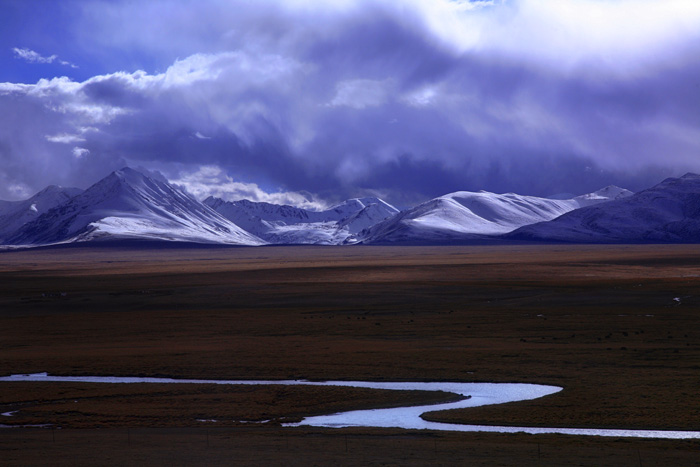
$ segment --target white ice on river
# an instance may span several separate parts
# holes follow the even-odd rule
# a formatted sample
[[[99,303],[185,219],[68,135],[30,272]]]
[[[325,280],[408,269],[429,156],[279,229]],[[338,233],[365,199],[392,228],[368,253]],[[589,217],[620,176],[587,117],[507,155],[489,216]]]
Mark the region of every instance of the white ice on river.
[[[611,429],[551,428],[449,424],[422,420],[421,415],[427,412],[479,406],[534,399],[559,392],[562,387],[515,383],[467,383],[445,382],[372,382],[350,381],[264,380],[207,380],[139,377],[71,376],[53,376],[46,373],[23,374],[0,377],[0,382],[20,381],[106,383],[115,384],[156,383],[243,385],[297,385],[354,387],[389,390],[409,390],[442,391],[464,396],[463,400],[432,405],[353,411],[305,418],[299,423],[284,426],[311,426],[335,428],[346,427],[376,427],[471,432],[527,433],[536,434],[554,433],[572,435],[622,437],[682,439],[700,439],[700,431],[635,430]]]

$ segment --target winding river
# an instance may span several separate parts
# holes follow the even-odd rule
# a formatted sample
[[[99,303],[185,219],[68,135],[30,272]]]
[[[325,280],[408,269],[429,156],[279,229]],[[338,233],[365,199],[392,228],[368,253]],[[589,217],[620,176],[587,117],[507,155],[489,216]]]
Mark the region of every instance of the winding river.
[[[700,439],[700,431],[634,430],[605,429],[553,428],[449,424],[422,420],[421,414],[431,411],[454,409],[535,399],[558,392],[563,388],[552,386],[511,383],[409,382],[315,381],[297,380],[265,381],[247,380],[209,380],[136,377],[72,376],[54,376],[43,373],[23,374],[0,377],[0,382],[20,381],[51,382],[75,382],[121,384],[156,383],[244,385],[298,385],[355,387],[390,390],[414,390],[443,391],[465,396],[465,399],[455,402],[423,406],[399,407],[395,408],[351,411],[328,415],[309,417],[300,422],[284,426],[310,426],[334,428],[347,427],[376,427],[471,432],[527,433],[534,434],[556,433],[571,435],[679,439]]]

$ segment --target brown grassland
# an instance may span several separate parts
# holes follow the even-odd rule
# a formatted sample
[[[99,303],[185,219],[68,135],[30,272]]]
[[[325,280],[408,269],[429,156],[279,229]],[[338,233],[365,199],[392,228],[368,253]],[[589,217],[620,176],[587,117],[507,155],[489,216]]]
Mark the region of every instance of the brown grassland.
[[[562,386],[563,392],[532,401],[428,414],[426,418],[439,421],[497,425],[700,430],[700,246],[650,245],[644,246],[290,247],[164,249],[93,247],[30,250],[0,253],[0,375],[41,372],[62,375],[158,376],[210,379],[299,379],[330,380],[528,382]],[[11,417],[0,417],[5,425],[49,424],[55,428],[0,428],[0,464],[7,465],[545,465],[700,465],[700,441],[645,440],[545,435],[430,432],[390,429],[283,428],[279,422],[343,410],[435,402],[451,398],[449,394],[299,386],[129,385],[0,382],[0,412],[18,411]]]

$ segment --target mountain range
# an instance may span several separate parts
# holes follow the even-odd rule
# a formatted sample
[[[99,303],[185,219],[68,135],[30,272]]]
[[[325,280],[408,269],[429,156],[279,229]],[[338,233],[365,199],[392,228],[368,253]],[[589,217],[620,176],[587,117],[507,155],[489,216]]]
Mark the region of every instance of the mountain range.
[[[448,194],[428,201],[372,226],[352,238],[354,242],[381,244],[402,243],[450,243],[480,239],[505,234],[526,225],[553,219],[578,208],[630,196],[632,192],[614,186],[610,186],[596,192],[565,200],[558,200],[518,195],[513,193],[499,194],[482,191],[477,193],[464,191]]]
[[[679,178],[668,178],[657,185],[627,198],[612,201],[604,204],[585,207],[568,213],[548,222],[539,223],[522,227],[507,235],[509,239],[581,243],[700,243],[700,174],[687,174]]]
[[[655,186],[637,193],[613,186],[569,199],[549,199],[511,193],[501,194],[463,191],[447,194],[402,211],[378,198],[353,198],[322,211],[245,200],[231,201],[210,197],[201,202],[180,188],[171,184],[160,175],[127,167],[112,173],[85,190],[50,186],[25,201],[0,201],[0,244],[8,248],[87,242],[138,240],[233,245],[296,244],[338,245],[345,244],[438,244],[500,242],[643,243],[700,242],[700,176],[693,174],[667,179]]]
[[[204,200],[205,204],[218,212],[230,221],[270,243],[277,244],[322,244],[329,245],[342,243],[350,236],[398,213],[398,209],[377,198],[367,198],[351,199],[322,211],[313,211],[286,205],[278,205],[244,200],[228,202],[218,198],[210,197]]]

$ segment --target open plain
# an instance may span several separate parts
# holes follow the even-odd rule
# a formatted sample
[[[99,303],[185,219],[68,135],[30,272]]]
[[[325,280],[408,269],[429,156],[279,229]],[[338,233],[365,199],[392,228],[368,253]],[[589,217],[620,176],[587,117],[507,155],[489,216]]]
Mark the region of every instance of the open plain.
[[[426,415],[430,420],[489,425],[698,430],[700,426],[700,247],[683,245],[561,246],[156,248],[111,245],[38,249],[0,253],[0,375],[45,372],[58,375],[161,376],[174,378],[518,382],[558,385],[565,390],[542,399]],[[7,425],[50,425],[43,428],[8,428],[0,431],[0,456],[4,465],[131,465],[135,464],[356,465],[700,465],[700,445],[695,441],[644,440],[544,435],[429,432],[386,429],[326,429],[279,426],[305,416],[353,409],[436,402],[452,397],[448,394],[296,386],[236,387],[177,385],[114,385],[13,382],[0,385],[0,423]]]

